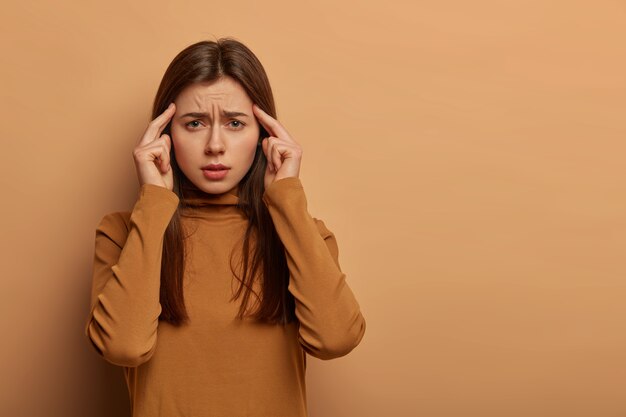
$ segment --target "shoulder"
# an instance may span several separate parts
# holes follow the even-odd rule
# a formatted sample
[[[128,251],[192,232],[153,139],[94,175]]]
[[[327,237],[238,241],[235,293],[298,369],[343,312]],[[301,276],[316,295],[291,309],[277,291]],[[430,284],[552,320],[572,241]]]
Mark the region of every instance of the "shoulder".
[[[100,220],[96,229],[96,235],[105,235],[120,246],[124,245],[130,229],[130,221],[131,213],[124,211],[117,211],[105,214]]]

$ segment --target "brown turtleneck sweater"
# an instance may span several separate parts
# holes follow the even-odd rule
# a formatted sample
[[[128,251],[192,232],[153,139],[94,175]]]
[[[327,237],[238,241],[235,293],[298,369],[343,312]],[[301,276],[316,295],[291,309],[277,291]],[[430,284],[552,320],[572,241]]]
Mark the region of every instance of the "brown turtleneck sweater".
[[[164,233],[179,203],[179,196],[171,190],[151,184],[142,184],[132,212],[116,212],[105,215],[96,229],[91,306],[84,332],[96,352],[109,362],[124,367],[131,403],[133,417],[251,417],[255,416],[288,417],[307,416],[305,376],[306,354],[326,360],[346,355],[361,342],[367,323],[339,265],[337,240],[324,222],[308,214],[305,194],[299,177],[287,177],[274,182],[265,191],[263,198],[285,249],[290,276],[288,289],[295,298],[297,322],[285,326],[264,324],[248,319],[241,321],[235,318],[241,299],[230,301],[239,281],[233,276],[229,263],[230,251],[239,246],[248,221],[237,205],[238,197],[233,194],[212,195],[203,193],[184,199],[191,205],[181,209],[181,224],[184,230],[193,232],[185,242],[189,249],[184,279],[184,296],[190,323],[179,328],[157,319],[162,309],[159,302],[160,270]]]

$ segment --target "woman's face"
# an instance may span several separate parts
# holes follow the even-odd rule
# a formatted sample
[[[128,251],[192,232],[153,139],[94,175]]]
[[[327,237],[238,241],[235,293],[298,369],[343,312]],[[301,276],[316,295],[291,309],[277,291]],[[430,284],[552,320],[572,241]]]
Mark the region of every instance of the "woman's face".
[[[213,82],[204,82],[192,84],[183,90],[175,100],[176,109],[171,124],[171,136],[177,164],[189,180],[200,189],[208,193],[217,194],[228,192],[238,195],[238,184],[251,167],[256,152],[260,128],[252,110],[253,103],[239,83],[230,77],[225,76]],[[223,176],[217,171],[206,171],[202,168],[210,164],[222,164],[229,168]]]

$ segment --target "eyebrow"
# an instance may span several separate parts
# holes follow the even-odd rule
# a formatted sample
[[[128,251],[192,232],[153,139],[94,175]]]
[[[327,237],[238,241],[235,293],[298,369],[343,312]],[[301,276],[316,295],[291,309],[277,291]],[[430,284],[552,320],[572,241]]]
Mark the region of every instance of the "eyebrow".
[[[248,117],[248,114],[242,112],[234,111],[223,110],[222,114],[226,117],[235,117],[239,116]],[[190,112],[178,117],[181,118],[189,117],[198,118],[206,118],[208,115],[208,113],[198,112]]]

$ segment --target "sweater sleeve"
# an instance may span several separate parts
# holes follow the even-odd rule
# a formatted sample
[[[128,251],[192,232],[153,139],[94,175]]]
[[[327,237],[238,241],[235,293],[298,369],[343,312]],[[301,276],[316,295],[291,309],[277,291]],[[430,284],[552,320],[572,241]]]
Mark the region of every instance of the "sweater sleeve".
[[[265,190],[263,197],[279,236],[284,245],[290,276],[288,288],[295,300],[296,316],[299,320],[299,341],[304,350],[309,354],[320,359],[326,360],[344,356],[355,348],[363,338],[366,326],[359,304],[346,281],[346,275],[341,271],[338,259],[338,246],[334,234],[326,228],[324,222],[311,216],[307,210],[307,203],[301,180],[296,177],[286,177],[274,182]]]
[[[161,263],[164,233],[178,205],[179,199],[176,193],[166,188],[152,184],[142,184],[139,190],[138,198],[130,214],[121,212],[110,213],[104,216],[96,229],[92,281],[90,310],[84,332],[97,352],[110,363],[121,366],[134,367],[150,359],[156,346],[158,318],[162,310],[159,300]]]

